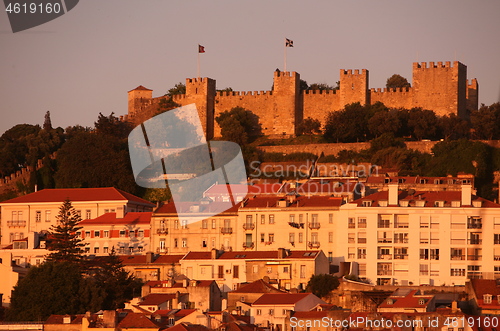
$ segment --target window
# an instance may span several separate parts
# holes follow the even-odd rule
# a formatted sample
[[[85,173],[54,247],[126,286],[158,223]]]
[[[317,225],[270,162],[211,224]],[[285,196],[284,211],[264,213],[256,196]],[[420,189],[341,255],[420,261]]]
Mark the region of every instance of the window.
[[[205,218],[203,221],[202,219],[202,229],[207,229],[208,227],[208,222]]]
[[[486,304],[491,304],[492,302],[492,295],[490,294],[484,294],[483,297],[483,302]]]
[[[188,229],[188,222],[185,218],[184,220],[181,220],[181,225],[182,229]]]
[[[295,223],[295,216],[294,214],[290,214],[289,217],[289,222],[291,223]]]
[[[138,237],[142,237],[140,238],[144,237],[144,230],[138,230]]]
[[[265,216],[263,213],[261,216],[261,224],[265,224]]]
[[[218,267],[218,278],[224,278],[224,266],[220,265]]]
[[[306,278],[306,267],[305,265],[301,265],[300,268],[300,278]]]
[[[269,309],[269,315],[272,316],[274,315],[274,309]]]
[[[174,248],[178,248],[178,238],[174,238]]]
[[[270,240],[267,240],[271,243],[274,242],[274,233],[269,233],[268,238]]]
[[[358,243],[362,244],[367,242],[366,233],[367,232],[358,232]]]
[[[120,238],[121,237],[125,237],[126,231],[124,230],[120,230],[119,233]]]
[[[94,254],[98,254],[99,252],[99,247],[94,247]]]
[[[482,227],[482,221],[481,217],[469,217],[467,221],[467,228],[470,229],[481,229]]]
[[[90,219],[91,217],[91,210],[86,210],[86,219]]]
[[[41,222],[42,217],[41,212],[42,211],[36,211],[36,222]]]
[[[450,271],[450,276],[461,276],[461,277],[465,276],[465,268],[451,268]]]
[[[428,217],[424,216],[421,216],[420,219],[420,228],[429,228],[429,221]]]
[[[358,265],[358,272],[359,276],[366,276],[366,265],[365,263],[361,263],[359,264]]]
[[[408,233],[394,233],[394,243],[408,243]]]
[[[260,242],[263,243],[265,242],[265,233],[261,233],[260,236]]]
[[[427,264],[420,264],[420,276],[427,276],[429,273],[429,265]]]
[[[298,239],[299,243],[303,243],[303,233],[302,232],[298,234]]]
[[[187,244],[187,238],[182,238],[182,246],[183,248],[187,248],[188,247]]]
[[[103,253],[108,253],[109,252],[109,248],[108,247],[104,247],[103,249]]]
[[[348,228],[355,228],[355,219],[353,218],[348,218]]]
[[[333,214],[329,214],[328,216],[329,222],[329,224],[333,224]]]
[[[91,236],[91,231],[85,231],[85,238],[90,238]]]
[[[367,224],[367,222],[366,218],[358,218],[358,228],[366,228]]]
[[[99,238],[100,236],[100,231],[94,231],[94,236],[95,238]]]
[[[499,245],[500,243],[500,234],[494,234],[494,243],[495,245]]]
[[[292,244],[294,244],[295,240],[295,233],[289,233],[289,242]]]
[[[233,278],[239,278],[239,267],[238,265],[234,265],[233,268]]]
[[[328,235],[328,241],[329,243],[333,243],[333,236],[334,238],[333,232],[329,232]]]
[[[312,234],[311,232],[311,241],[314,245],[315,244],[319,242],[318,239],[318,234],[317,232],[313,232]]]
[[[212,219],[212,229],[216,229],[217,225],[217,223],[216,219]]]
[[[348,243],[355,243],[355,233],[348,233]]]
[[[366,248],[358,248],[358,259],[366,259]]]
[[[51,221],[50,217],[51,219],[51,212],[50,210],[46,210],[45,213],[45,220],[46,222],[50,222]]]
[[[378,228],[390,228],[390,216],[388,215],[379,215],[378,226]]]
[[[202,247],[205,248],[209,245],[208,244],[207,239],[202,239]]]
[[[178,220],[174,220],[174,228],[175,230],[179,229],[179,221]]]
[[[261,309],[257,309],[256,311],[256,315],[261,315],[262,313]]]
[[[362,206],[365,207],[371,207],[372,203],[372,201],[366,200],[364,201],[362,201]]]
[[[77,214],[79,218],[81,218],[82,214],[81,210],[76,210],[76,214]]]
[[[398,228],[408,228],[409,226],[409,219],[408,221],[409,215],[396,215],[396,222],[395,227]]]
[[[104,230],[103,233],[103,237],[105,238],[109,238],[109,231],[108,230]]]

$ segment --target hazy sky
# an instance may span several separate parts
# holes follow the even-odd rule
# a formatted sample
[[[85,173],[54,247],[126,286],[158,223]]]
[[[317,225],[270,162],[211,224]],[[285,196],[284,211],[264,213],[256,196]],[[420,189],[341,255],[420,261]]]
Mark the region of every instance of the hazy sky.
[[[370,87],[384,87],[386,79],[396,72],[411,81],[412,62],[460,61],[468,66],[468,78],[477,78],[480,86],[480,103],[491,104],[500,100],[500,0],[478,1],[447,0],[435,1],[354,1],[313,1],[264,1],[82,0],[75,8],[60,18],[26,31],[12,34],[5,11],[0,14],[0,133],[19,123],[42,124],[46,110],[51,112],[53,126],[83,125],[92,126],[99,113],[122,115],[127,113],[127,92],[141,84],[153,90],[153,96],[160,96],[176,83],[197,75],[197,44],[205,46],[206,53],[201,54],[201,75],[216,79],[218,88],[231,87],[235,90],[270,90],[272,83],[273,71],[277,68],[283,69],[283,45],[285,37],[294,40],[294,48],[288,50],[287,70],[299,72],[307,82],[335,84],[339,79],[339,69],[368,69],[370,73]]]

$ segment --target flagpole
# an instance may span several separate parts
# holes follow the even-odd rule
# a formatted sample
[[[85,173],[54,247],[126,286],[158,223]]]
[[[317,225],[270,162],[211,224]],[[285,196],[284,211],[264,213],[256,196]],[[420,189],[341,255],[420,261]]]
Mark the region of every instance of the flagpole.
[[[198,44],[198,49],[197,64],[197,77],[200,78],[200,57],[199,46]]]
[[[284,49],[284,72],[288,71],[287,70],[286,66],[287,58],[287,53],[286,40],[285,38]]]

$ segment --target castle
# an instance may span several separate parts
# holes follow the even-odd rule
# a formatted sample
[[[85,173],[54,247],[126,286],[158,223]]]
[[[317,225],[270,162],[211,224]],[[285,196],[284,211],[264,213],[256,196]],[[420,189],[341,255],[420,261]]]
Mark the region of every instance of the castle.
[[[214,119],[220,114],[238,106],[251,111],[258,117],[264,135],[273,136],[294,136],[302,120],[308,117],[319,120],[323,125],[329,111],[341,110],[347,104],[358,102],[365,105],[381,102],[391,108],[408,108],[419,107],[432,110],[439,116],[454,114],[466,118],[469,111],[478,109],[478,84],[477,79],[467,80],[467,66],[457,61],[452,63],[448,62],[413,63],[412,87],[392,89],[369,88],[369,73],[367,69],[357,70],[340,70],[340,89],[327,91],[315,90],[300,91],[300,75],[296,72],[274,72],[273,91],[234,92],[216,92],[216,80],[209,78],[186,78],[186,94],[172,96],[173,101],[181,105],[196,104],[207,139],[220,136],[220,129]],[[152,90],[140,86],[128,92],[128,115],[124,118],[131,122],[137,124],[155,115],[160,102],[165,96],[152,98]]]

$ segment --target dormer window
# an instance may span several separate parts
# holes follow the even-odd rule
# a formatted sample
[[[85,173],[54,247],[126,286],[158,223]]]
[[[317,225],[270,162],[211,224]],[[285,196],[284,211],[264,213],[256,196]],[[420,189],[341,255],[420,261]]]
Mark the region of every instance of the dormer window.
[[[394,300],[392,299],[388,299],[387,302],[388,305],[393,305],[394,304]]]
[[[425,303],[425,299],[419,299],[418,304],[420,305],[424,305]]]
[[[371,207],[372,205],[372,201],[370,200],[366,200],[362,201],[362,206],[365,207]]]
[[[403,207],[408,207],[409,205],[409,200],[400,200],[399,203],[400,206]]]
[[[474,207],[478,208],[482,206],[482,201],[480,200],[476,200],[472,201],[473,208]]]
[[[403,178],[399,178],[398,180],[398,184],[399,182],[400,184],[405,182],[405,179]]]
[[[424,207],[425,205],[425,200],[415,200],[415,206],[418,207]]]
[[[379,206],[382,207],[387,207],[388,203],[388,201],[386,200],[379,200]]]
[[[427,180],[425,179],[420,179],[420,184],[426,184],[427,182]]]
[[[491,304],[492,302],[492,295],[490,294],[484,294],[483,297],[483,302],[486,304]]]
[[[444,207],[444,201],[435,201],[434,203],[434,207]]]
[[[461,203],[460,205],[460,201],[451,201],[451,207],[457,208],[460,207]]]

